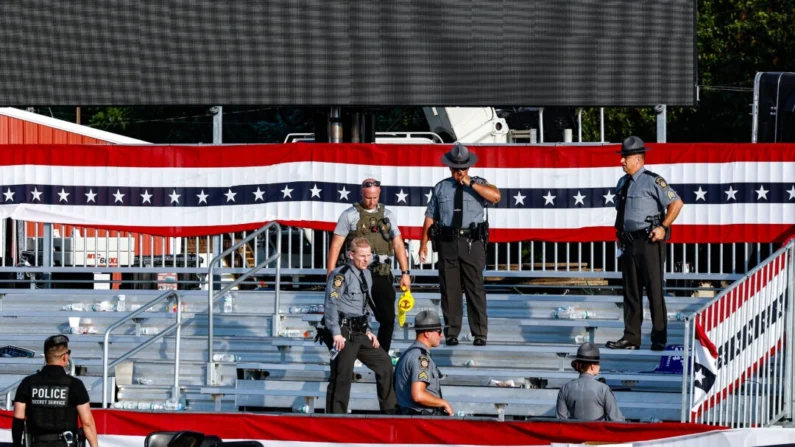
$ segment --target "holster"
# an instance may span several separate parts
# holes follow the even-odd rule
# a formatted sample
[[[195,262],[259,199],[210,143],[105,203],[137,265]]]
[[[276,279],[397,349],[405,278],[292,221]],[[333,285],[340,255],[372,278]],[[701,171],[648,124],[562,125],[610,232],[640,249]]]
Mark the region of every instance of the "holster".
[[[438,241],[440,234],[440,226],[439,221],[434,221],[433,225],[429,229],[429,238],[431,242],[433,251],[438,253]]]
[[[320,322],[320,324],[317,328],[317,332],[314,341],[326,345],[329,350],[333,345],[333,336],[331,332],[325,325],[325,317],[323,317]]]
[[[341,312],[339,315],[340,327],[346,327],[352,332],[359,332],[363,333],[366,332],[369,326],[368,318],[366,315],[357,317],[346,317]]]

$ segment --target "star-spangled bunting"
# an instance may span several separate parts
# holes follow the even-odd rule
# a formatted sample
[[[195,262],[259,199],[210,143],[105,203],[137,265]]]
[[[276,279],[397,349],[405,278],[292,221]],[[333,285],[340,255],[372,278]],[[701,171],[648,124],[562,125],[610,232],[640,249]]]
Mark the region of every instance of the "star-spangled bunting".
[[[269,145],[225,146],[223,156],[209,148],[169,146],[109,147],[67,146],[58,150],[0,147],[0,194],[0,217],[12,217],[23,210],[25,220],[88,224],[100,227],[139,228],[152,234],[206,234],[252,228],[274,219],[310,228],[331,230],[340,213],[360,199],[361,178],[372,177],[382,181],[380,202],[393,210],[406,238],[417,238],[436,184],[451,175],[439,160],[449,146],[376,146],[384,150],[372,151],[368,145],[283,144]],[[647,168],[665,179],[656,195],[682,198],[685,205],[672,233],[673,242],[750,241],[764,242],[782,239],[795,219],[795,145],[732,145],[732,151],[721,145],[672,145],[649,153]],[[623,175],[613,146],[536,148],[474,146],[480,160],[469,172],[499,187],[503,199],[489,208],[490,236],[493,241],[525,240],[574,241],[613,240],[618,181]]]

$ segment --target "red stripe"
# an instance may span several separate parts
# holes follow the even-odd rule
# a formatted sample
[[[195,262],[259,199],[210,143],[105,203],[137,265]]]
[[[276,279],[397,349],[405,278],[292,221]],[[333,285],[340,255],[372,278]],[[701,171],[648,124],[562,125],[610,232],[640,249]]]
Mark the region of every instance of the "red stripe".
[[[746,277],[739,282],[732,291],[714,302],[701,313],[700,317],[704,319],[704,327],[705,331],[710,331],[718,325],[722,323],[733,314],[747,301],[765,287],[786,268],[787,253],[783,253],[771,262],[772,263],[759,270],[750,276]]]
[[[125,167],[171,167],[194,168],[269,166],[281,163],[302,161],[394,166],[429,167],[442,166],[441,156],[450,149],[451,145],[412,145],[295,143],[216,146],[161,146],[12,144],[0,146],[0,165],[110,166]],[[619,145],[602,146],[471,146],[472,151],[480,158],[475,167],[548,168],[620,167]],[[795,161],[795,144],[723,144],[715,143],[648,145],[654,149],[647,153],[647,164]]]
[[[114,435],[143,436],[156,431],[192,430],[208,434],[214,434],[226,439],[250,439],[275,441],[380,444],[447,444],[484,445],[548,445],[553,442],[568,443],[598,442],[605,443],[630,442],[658,439],[722,430],[726,428],[696,424],[668,423],[651,424],[528,422],[469,421],[459,420],[408,418],[360,418],[278,415],[258,415],[239,413],[153,413],[113,410],[92,410],[100,435]],[[0,411],[0,428],[10,429],[12,413],[8,411]]]
[[[696,338],[699,343],[706,349],[713,358],[717,359],[718,355],[717,349],[713,342],[708,338],[702,325],[697,322],[696,325]]]
[[[675,225],[670,243],[705,243],[780,242],[795,233],[795,225],[738,224],[736,225]],[[490,229],[490,241],[496,242],[540,241],[555,242],[611,242],[616,240],[614,227],[586,227],[577,229]],[[234,225],[212,226],[156,227],[113,225],[91,225],[92,228],[126,231],[158,236],[187,237],[210,235],[241,231],[247,231],[260,228],[266,222],[256,222]],[[279,224],[332,232],[337,222],[279,220]],[[418,226],[400,226],[403,238],[420,240],[422,228]]]

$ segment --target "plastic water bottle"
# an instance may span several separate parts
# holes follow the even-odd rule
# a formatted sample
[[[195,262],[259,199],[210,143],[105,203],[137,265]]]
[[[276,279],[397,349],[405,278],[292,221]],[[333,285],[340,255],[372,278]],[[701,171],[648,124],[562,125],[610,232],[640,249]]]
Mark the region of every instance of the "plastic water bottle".
[[[468,333],[461,336],[459,337],[460,341],[469,341],[474,339],[474,337],[472,333]]]
[[[224,298],[223,305],[223,313],[232,313],[233,311],[234,302],[234,298],[230,295],[226,295]]]
[[[117,298],[116,311],[119,312],[125,312],[126,310],[126,295],[118,295]]]
[[[143,327],[145,328],[141,328],[141,335],[155,335],[159,333],[159,329],[155,327]]]
[[[168,411],[182,411],[184,408],[182,403],[181,402],[168,400],[163,405],[163,409],[164,409]]]
[[[329,352],[329,360],[332,361],[336,358],[340,351],[335,348],[337,347],[332,347],[332,348]]]
[[[96,303],[92,305],[92,310],[96,312],[104,312],[109,311],[113,309],[113,304],[108,301],[101,301],[103,302]]]
[[[63,312],[64,311],[82,311],[87,310],[88,306],[83,303],[73,303],[62,307]]]
[[[136,382],[141,385],[151,385],[154,383],[153,379],[149,378],[145,378],[141,377],[142,378],[137,378]]]
[[[304,331],[302,331],[298,329],[286,329],[286,330],[281,331],[280,336],[285,337],[304,337]]]
[[[579,334],[581,335],[576,335],[574,338],[574,342],[577,344],[582,344],[590,341],[590,336],[587,334]]]
[[[667,319],[670,320],[684,321],[686,316],[686,315],[680,312],[676,312],[676,313],[672,312],[668,312],[667,315]]]
[[[213,361],[218,362],[236,362],[241,360],[241,357],[237,355],[231,354],[225,353],[227,354],[214,354],[213,357]]]
[[[469,359],[463,364],[468,367],[474,367],[479,366],[479,363],[474,360]]]

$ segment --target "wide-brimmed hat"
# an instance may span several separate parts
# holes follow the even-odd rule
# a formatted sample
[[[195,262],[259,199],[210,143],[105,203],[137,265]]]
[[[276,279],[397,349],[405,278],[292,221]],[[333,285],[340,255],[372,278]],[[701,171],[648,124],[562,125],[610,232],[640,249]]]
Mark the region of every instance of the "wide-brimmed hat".
[[[630,136],[622,142],[622,147],[619,153],[624,156],[644,153],[651,148],[645,147],[643,140],[638,137],[634,136]]]
[[[592,343],[586,342],[579,347],[577,352],[575,356],[567,356],[576,362],[599,363],[600,359],[600,352],[598,347]]]
[[[415,316],[415,320],[414,329],[418,332],[427,331],[440,330],[446,327],[442,325],[439,315],[435,312],[426,310],[420,312]]]
[[[452,168],[467,168],[472,166],[477,162],[478,158],[475,154],[470,151],[467,147],[460,143],[455,143],[451,150],[443,155],[441,159],[443,164]]]

